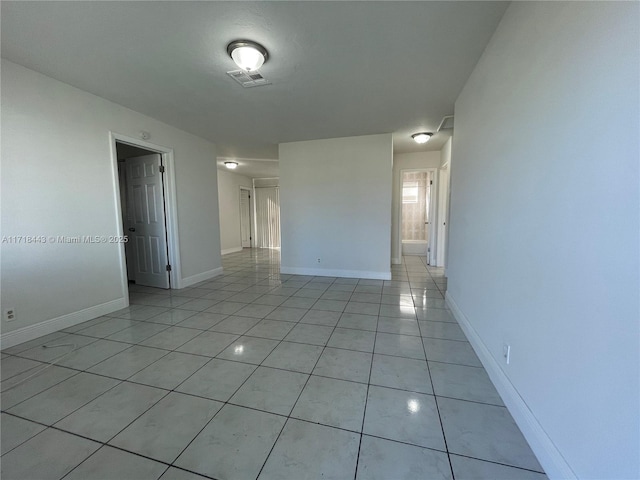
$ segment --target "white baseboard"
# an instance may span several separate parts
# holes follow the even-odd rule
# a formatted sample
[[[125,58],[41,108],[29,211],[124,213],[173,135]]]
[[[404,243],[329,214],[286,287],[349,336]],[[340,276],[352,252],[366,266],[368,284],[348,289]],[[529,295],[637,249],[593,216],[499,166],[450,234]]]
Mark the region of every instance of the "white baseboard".
[[[549,479],[573,480],[578,478],[528,406],[490,352],[465,315],[461,310],[452,296],[447,291],[445,300],[475,351],[506,406],[532,449]]]
[[[0,335],[0,348],[5,349],[37,338],[78,324],[119,310],[128,306],[128,299],[123,297],[118,299],[94,306],[75,312],[17,329]]]
[[[286,274],[302,275],[325,276],[330,277],[353,278],[387,280],[391,280],[391,272],[379,272],[373,271],[351,270],[323,269],[312,268],[291,267],[281,266],[280,269],[281,273]]]
[[[180,288],[185,288],[203,281],[205,281],[220,275],[223,273],[223,267],[219,267],[214,269],[194,275],[187,277],[181,279]]]
[[[232,247],[234,248],[225,249],[221,250],[221,255],[227,255],[227,254],[239,252],[243,250],[243,247]]]

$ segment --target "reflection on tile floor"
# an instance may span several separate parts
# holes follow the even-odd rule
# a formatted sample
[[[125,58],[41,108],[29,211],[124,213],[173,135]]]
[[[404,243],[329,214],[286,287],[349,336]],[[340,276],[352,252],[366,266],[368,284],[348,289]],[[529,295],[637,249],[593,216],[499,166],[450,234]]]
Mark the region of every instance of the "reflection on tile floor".
[[[392,266],[392,281],[319,277],[279,274],[279,251],[247,250],[223,257],[224,275],[186,289],[166,291],[137,285],[130,288],[130,307],[4,351],[1,362],[2,445],[1,474],[2,479],[233,479],[513,479],[546,479],[544,473],[442,298],[447,286],[442,269],[426,266],[422,257],[404,257],[402,265]]]

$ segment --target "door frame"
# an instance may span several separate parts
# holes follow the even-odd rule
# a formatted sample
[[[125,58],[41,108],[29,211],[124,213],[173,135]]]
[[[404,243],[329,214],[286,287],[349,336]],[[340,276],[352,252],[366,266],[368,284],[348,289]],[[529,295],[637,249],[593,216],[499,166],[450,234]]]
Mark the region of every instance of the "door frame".
[[[436,228],[429,228],[427,241],[429,250],[427,254],[427,263],[435,266],[437,246],[437,222],[436,224],[438,196],[437,194],[438,182],[438,168],[432,167],[426,168],[412,168],[400,169],[397,181],[397,210],[396,214],[398,219],[396,235],[398,239],[397,252],[397,258],[402,258],[402,214],[403,204],[402,200],[403,184],[403,179],[404,173],[415,172],[430,172],[432,176],[430,209],[429,216],[430,220],[429,227],[435,226]]]
[[[448,163],[438,170],[438,211],[437,220],[438,224],[437,233],[437,243],[438,247],[436,253],[436,266],[441,267],[446,267],[446,249],[448,233],[448,226],[446,223],[448,220],[450,173],[449,165]]]
[[[252,188],[244,186],[239,186],[239,204],[241,209],[242,195],[242,190],[245,190],[249,192],[249,224],[250,248],[254,248],[254,236],[253,221],[254,217],[253,206],[253,195],[254,193]],[[240,225],[241,231],[241,239],[240,237],[241,247],[242,247],[242,224]],[[242,222],[242,212],[240,210],[240,222]]]
[[[167,240],[168,261],[172,268],[169,273],[170,289],[179,289],[183,287],[180,276],[181,268],[178,230],[174,155],[173,149],[110,131],[109,136],[112,164],[112,184],[114,189],[117,226],[116,230],[118,236],[125,236],[123,223],[118,172],[118,163],[116,142],[122,143],[145,149],[161,155],[161,162],[165,168],[163,185],[164,189],[165,217]],[[125,244],[121,243],[119,253],[122,288],[124,297],[129,305],[128,280],[126,266]]]

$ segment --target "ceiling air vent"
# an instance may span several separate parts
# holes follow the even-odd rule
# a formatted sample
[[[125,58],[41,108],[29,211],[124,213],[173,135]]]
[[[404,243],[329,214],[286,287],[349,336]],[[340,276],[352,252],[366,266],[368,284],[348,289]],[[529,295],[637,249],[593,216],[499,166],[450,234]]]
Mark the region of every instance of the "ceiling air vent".
[[[444,129],[453,129],[454,127],[454,115],[444,116],[443,118],[438,128],[437,127],[437,132]]]
[[[261,86],[270,84],[259,72],[255,71],[249,72],[242,70],[236,70],[227,72],[228,75],[241,85],[246,88]]]

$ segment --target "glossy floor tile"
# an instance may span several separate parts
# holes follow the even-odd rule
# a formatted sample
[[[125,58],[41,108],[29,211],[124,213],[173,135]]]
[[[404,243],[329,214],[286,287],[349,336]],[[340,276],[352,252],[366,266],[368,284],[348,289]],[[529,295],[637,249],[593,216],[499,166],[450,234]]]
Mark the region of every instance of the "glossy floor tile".
[[[256,478],[279,435],[286,421],[286,417],[227,404],[202,431],[180,456],[175,464],[194,472],[216,478],[239,479]]]
[[[390,479],[405,480],[425,479],[438,480],[448,480],[452,479],[451,471],[448,458],[446,453],[426,448],[418,447],[369,436],[363,434],[359,458],[357,479],[378,480],[386,480]]]
[[[99,443],[84,439],[55,429],[48,428],[26,442],[2,456],[0,477],[6,480],[43,479],[60,479],[72,470],[90,455],[101,447]]]
[[[364,414],[367,391],[366,385],[336,379],[311,376],[291,414],[292,417],[339,428],[360,432],[362,427],[362,419]]]
[[[46,428],[42,425],[19,418],[2,412],[0,420],[1,439],[0,443],[2,455],[12,450]]]
[[[94,480],[155,479],[164,472],[167,466],[149,459],[107,446],[103,446],[95,453],[73,470],[69,475],[64,478],[67,480]]]
[[[288,416],[301,393],[308,380],[309,376],[304,374],[266,367],[258,367],[247,381],[243,384],[229,401],[234,404],[281,415]]]
[[[134,480],[271,479],[504,479],[542,480],[546,477],[443,299],[447,284],[442,269],[426,266],[422,257],[403,257],[403,264],[392,266],[392,281],[280,274],[278,251],[246,249],[223,257],[224,274],[182,290],[162,290],[130,284],[130,307],[2,351],[1,376],[2,479],[130,479]]]
[[[431,395],[422,394],[374,386],[370,386],[368,396],[366,414],[363,433],[388,439],[439,450],[446,450],[435,397]]]
[[[108,441],[167,394],[165,390],[137,384],[123,382],[98,397],[55,424],[57,428],[99,441],[104,442]]]
[[[219,402],[176,392],[172,392],[144,413],[109,442],[111,445],[155,459],[169,463],[173,462],[200,431],[215,415],[224,404]]]
[[[279,480],[287,478],[298,479],[327,479],[340,480],[346,478],[353,478],[356,466],[360,435],[342,430],[305,422],[293,419],[289,419],[259,477],[260,480]]]

